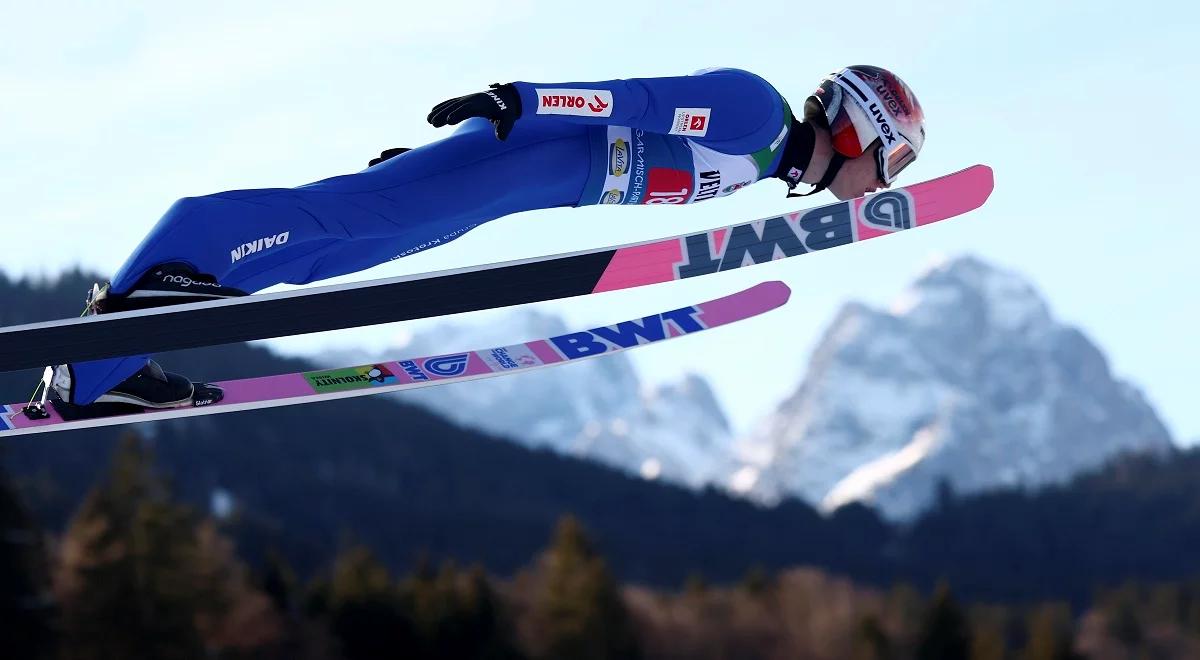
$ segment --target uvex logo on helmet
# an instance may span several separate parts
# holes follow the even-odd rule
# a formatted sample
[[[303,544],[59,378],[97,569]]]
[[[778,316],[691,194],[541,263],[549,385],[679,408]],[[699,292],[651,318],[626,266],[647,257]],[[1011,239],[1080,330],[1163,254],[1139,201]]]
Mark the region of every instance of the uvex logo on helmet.
[[[902,115],[909,114],[905,105],[900,99],[895,91],[884,82],[880,82],[875,84],[874,88],[879,98],[887,107],[888,111],[895,115]]]
[[[887,120],[887,116],[881,111],[877,104],[871,103],[869,108],[876,123],[879,124],[879,131],[882,136],[886,138],[888,144],[894,143],[896,140],[891,127]]]

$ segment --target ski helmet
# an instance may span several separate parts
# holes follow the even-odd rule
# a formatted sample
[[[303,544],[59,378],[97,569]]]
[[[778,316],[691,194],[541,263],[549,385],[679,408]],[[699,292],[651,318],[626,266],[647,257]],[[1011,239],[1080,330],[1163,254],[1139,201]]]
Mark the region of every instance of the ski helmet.
[[[865,65],[852,65],[825,77],[805,104],[805,117],[829,129],[835,153],[847,159],[859,157],[878,143],[882,146],[876,153],[877,170],[881,181],[890,185],[903,169],[916,160],[925,139],[923,111],[914,93],[898,76],[882,68]]]

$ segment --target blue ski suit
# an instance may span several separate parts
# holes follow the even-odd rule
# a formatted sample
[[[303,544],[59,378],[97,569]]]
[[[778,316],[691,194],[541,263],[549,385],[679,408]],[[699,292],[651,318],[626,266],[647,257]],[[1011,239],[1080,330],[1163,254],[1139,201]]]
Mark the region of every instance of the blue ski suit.
[[[792,123],[792,112],[783,97],[761,77],[736,69],[708,69],[689,76],[554,84],[514,83],[522,102],[522,114],[505,142],[496,139],[489,121],[478,118],[465,121],[452,135],[357,172],[291,188],[239,190],[177,200],[110,281],[113,294],[126,293],[152,266],[181,261],[227,285],[250,293],[280,283],[303,284],[354,272],[446,243],[493,219],[527,210],[598,204],[683,204],[724,196],[775,173]],[[74,403],[87,404],[144,366],[147,355],[73,364]]]

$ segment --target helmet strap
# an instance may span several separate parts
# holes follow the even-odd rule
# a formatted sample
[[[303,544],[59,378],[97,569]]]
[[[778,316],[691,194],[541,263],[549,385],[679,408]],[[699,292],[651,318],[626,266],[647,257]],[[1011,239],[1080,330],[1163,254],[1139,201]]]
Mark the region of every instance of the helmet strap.
[[[837,175],[846,160],[846,156],[834,151],[824,174],[821,179],[811,191],[804,193],[793,193],[805,171],[809,168],[815,148],[817,127],[808,122],[801,122],[793,118],[790,135],[784,148],[784,152],[774,176],[788,183],[788,198],[809,196],[824,191]]]
[[[820,180],[811,191],[804,193],[797,193],[791,191],[794,186],[789,187],[787,198],[809,196],[820,192],[826,189],[833,181],[846,161],[846,157],[835,151],[824,174]]]
[[[809,167],[814,150],[816,129],[812,124],[799,121],[793,118],[790,126],[788,138],[785,144],[779,165],[773,175],[787,183],[789,191],[796,187],[804,173]]]

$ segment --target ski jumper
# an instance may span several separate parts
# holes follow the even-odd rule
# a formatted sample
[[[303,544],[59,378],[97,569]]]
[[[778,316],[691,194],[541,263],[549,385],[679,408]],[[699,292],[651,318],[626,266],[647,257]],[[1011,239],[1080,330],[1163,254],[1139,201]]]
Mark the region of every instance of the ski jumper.
[[[124,294],[155,265],[183,261],[221,283],[250,293],[280,283],[303,284],[354,272],[446,243],[493,219],[527,210],[598,204],[685,204],[723,196],[774,174],[793,121],[784,98],[761,77],[737,69],[710,69],[691,76],[554,84],[514,83],[521,97],[522,113],[506,141],[496,139],[489,121],[479,118],[466,121],[451,136],[407,152],[358,172],[292,188],[241,190],[181,199],[174,203],[111,280],[111,293]],[[148,355],[73,364],[73,403],[88,404],[145,365]]]

